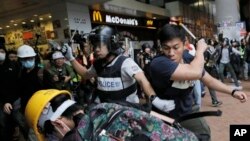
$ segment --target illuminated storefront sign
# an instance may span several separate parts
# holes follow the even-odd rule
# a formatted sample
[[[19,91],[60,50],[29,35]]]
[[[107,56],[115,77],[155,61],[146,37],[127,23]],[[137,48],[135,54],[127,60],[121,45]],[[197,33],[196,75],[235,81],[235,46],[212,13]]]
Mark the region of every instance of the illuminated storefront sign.
[[[118,16],[116,16],[106,15],[106,23],[121,24],[134,26],[138,26],[138,20],[134,18],[122,18]]]
[[[100,12],[101,11],[93,11],[93,21],[96,22],[102,22],[102,16]]]
[[[153,26],[153,20],[147,20],[146,23],[147,26]]]
[[[121,15],[116,14],[112,13],[103,12],[95,10],[94,10],[89,13],[93,14],[91,15],[92,19],[91,19],[93,23],[110,24],[120,25],[131,26],[148,27],[154,27],[155,25],[154,20],[137,17]]]

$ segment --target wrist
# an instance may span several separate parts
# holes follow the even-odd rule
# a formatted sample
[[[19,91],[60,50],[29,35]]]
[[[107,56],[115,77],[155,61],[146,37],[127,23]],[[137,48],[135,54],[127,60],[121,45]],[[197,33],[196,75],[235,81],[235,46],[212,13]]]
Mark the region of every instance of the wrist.
[[[231,95],[234,97],[236,91],[240,91],[236,89],[234,89],[233,91],[232,89]]]
[[[153,102],[157,96],[155,95],[151,95],[149,98],[150,102]]]
[[[72,56],[69,60],[70,62],[75,60],[75,57]]]

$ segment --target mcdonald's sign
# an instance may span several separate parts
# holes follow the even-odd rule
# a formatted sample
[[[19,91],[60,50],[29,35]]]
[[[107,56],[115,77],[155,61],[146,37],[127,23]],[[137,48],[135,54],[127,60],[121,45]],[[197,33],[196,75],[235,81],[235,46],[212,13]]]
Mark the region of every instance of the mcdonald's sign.
[[[147,26],[153,26],[153,20],[147,20],[146,23]]]
[[[103,20],[102,21],[102,16],[100,12],[101,11],[93,11],[93,21],[96,22],[102,22]]]

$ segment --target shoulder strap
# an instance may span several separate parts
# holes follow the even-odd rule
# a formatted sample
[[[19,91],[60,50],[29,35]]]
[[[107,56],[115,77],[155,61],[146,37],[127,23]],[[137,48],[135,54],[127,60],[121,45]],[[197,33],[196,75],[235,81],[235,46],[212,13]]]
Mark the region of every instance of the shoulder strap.
[[[106,121],[106,122],[101,125],[96,131],[94,134],[94,139],[95,137],[94,141],[95,141],[98,136],[101,135],[105,135],[106,133],[106,129],[109,128],[109,127],[116,118],[120,116],[118,115],[121,115],[124,110],[125,112],[125,109],[120,109],[118,110],[113,112]]]
[[[175,122],[180,122],[191,119],[196,118],[207,116],[221,116],[222,115],[222,111],[220,110],[216,110],[218,111],[208,111],[193,113],[189,114],[181,117],[175,120]]]

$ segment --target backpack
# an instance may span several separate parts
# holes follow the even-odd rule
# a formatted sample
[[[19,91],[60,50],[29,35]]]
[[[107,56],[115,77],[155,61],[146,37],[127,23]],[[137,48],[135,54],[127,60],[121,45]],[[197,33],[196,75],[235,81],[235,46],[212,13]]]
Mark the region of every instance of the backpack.
[[[219,74],[216,67],[216,63],[218,62],[220,55],[220,50],[218,48],[210,47],[205,51],[204,55],[205,59],[205,63],[204,67],[207,72],[212,76],[215,78],[219,78]]]
[[[209,63],[213,65],[215,65],[218,60],[220,56],[220,50],[218,48],[210,47],[205,51],[204,57],[205,55],[206,64]]]
[[[111,103],[102,103],[90,109],[88,116],[84,116],[84,117],[80,122],[78,127],[78,131],[83,140],[98,141],[142,141],[158,141],[165,140],[173,141],[177,140],[180,141],[185,140],[192,141],[196,141],[198,140],[195,134],[176,123],[172,125],[168,124],[157,118],[145,112],[132,107],[122,106],[117,104]]]

